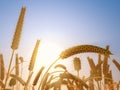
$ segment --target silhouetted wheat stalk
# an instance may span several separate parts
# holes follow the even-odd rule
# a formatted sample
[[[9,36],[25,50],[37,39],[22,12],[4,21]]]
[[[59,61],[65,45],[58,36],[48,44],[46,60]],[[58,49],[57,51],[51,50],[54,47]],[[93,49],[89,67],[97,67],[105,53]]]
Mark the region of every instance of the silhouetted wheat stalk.
[[[5,82],[5,87],[7,82],[7,81],[9,77],[9,73],[10,71],[13,58],[14,52],[17,48],[18,49],[19,44],[21,35],[22,29],[24,18],[25,13],[26,9],[25,7],[22,7],[21,11],[18,22],[16,28],[13,39],[11,47],[13,50],[12,54],[9,65],[7,74]]]

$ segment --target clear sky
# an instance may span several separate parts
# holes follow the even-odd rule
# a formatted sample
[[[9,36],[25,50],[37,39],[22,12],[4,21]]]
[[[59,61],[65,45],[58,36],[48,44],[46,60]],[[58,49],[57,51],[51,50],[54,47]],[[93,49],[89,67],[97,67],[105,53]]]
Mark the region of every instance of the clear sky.
[[[112,53],[114,53],[115,58],[117,58],[119,63],[120,63],[120,0],[0,0],[0,53],[3,53],[5,57],[9,56],[9,53],[11,56],[11,50],[10,48],[15,28],[20,12],[22,6],[26,6],[26,13],[24,22],[23,31],[22,35],[18,52],[22,55],[30,58],[30,56],[34,47],[36,40],[39,39],[44,42],[51,42],[58,46],[60,48],[64,49],[75,45],[86,44],[91,44],[99,46],[104,47],[107,45],[110,45],[110,49]],[[6,64],[8,61],[10,60],[6,60]]]

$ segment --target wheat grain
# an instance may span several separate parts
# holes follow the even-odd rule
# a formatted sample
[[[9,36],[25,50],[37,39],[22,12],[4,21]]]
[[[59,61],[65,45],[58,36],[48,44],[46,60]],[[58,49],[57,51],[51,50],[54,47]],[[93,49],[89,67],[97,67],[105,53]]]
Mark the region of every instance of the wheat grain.
[[[21,11],[18,22],[17,23],[16,29],[14,35],[11,47],[14,51],[15,50],[18,48],[20,40],[22,29],[24,18],[25,13],[26,9],[25,7],[22,7]]]
[[[107,54],[109,55],[112,54],[108,49],[105,49],[97,46],[89,45],[78,45],[80,46],[75,46],[67,49],[61,52],[60,57],[60,58],[64,59],[76,54],[80,53],[93,52],[94,53]]]

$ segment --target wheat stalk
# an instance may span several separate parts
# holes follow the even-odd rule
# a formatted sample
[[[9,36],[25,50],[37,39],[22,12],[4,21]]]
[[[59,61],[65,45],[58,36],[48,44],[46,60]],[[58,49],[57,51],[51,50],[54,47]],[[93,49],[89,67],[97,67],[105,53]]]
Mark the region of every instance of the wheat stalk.
[[[5,85],[1,79],[0,81],[0,85],[3,89],[5,86]]]
[[[90,67],[92,71],[90,72],[93,72],[94,76],[96,73],[96,67],[94,62],[92,58],[88,57],[87,57]]]
[[[30,72],[30,73],[26,82],[26,86],[28,86],[29,83],[33,74],[33,72]]]
[[[19,75],[19,61],[18,54],[16,54],[15,67],[15,73],[18,77]],[[16,89],[19,90],[18,82],[16,82]]]
[[[90,71],[90,75],[89,84],[89,88],[90,90],[94,90],[94,82],[92,76],[93,78],[93,73],[94,72]]]
[[[94,53],[107,54],[109,55],[112,54],[108,49],[105,49],[97,46],[89,45],[78,45],[80,46],[75,46],[67,49],[61,52],[63,53],[60,54],[60,58],[64,59],[76,54],[80,53],[93,52]]]
[[[37,54],[40,41],[41,40],[37,40],[33,53],[31,58],[28,70],[31,71],[33,70],[36,58]]]
[[[41,87],[42,89],[43,90],[45,89],[48,78],[50,74],[48,72],[43,82],[41,83],[43,83]]]
[[[0,80],[2,80],[3,82],[5,75],[5,70],[4,63],[3,56],[4,55],[0,54]]]
[[[16,54],[16,56],[15,67],[16,75],[19,76],[19,63],[18,54]]]
[[[99,77],[94,80],[98,81],[101,81],[102,79],[102,70],[101,66],[103,62],[102,63],[101,56],[99,53],[98,58],[98,65],[97,63],[96,68],[97,72],[96,77]]]
[[[108,68],[109,64],[108,66],[108,61],[109,55],[105,54],[104,56],[103,65],[103,73],[105,76],[108,72],[109,71]]]
[[[13,50],[12,54],[9,65],[7,74],[10,72],[12,61],[14,53],[14,51],[18,48],[21,34],[22,30],[23,22],[26,9],[25,7],[22,7],[21,11],[18,22],[16,28],[13,39],[11,47]],[[6,76],[5,85],[6,86],[7,81],[9,77],[8,76],[8,75]]]

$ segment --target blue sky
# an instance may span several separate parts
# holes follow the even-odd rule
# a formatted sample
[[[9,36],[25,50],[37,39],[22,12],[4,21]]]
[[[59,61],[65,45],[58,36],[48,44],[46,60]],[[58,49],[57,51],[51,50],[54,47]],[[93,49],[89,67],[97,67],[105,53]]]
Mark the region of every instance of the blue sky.
[[[116,58],[118,58],[119,63],[120,61],[120,0],[68,0],[11,0],[13,1],[7,0],[1,0],[0,3],[0,43],[1,41],[0,48],[0,53],[3,53],[9,55],[11,50],[10,48],[15,28],[20,12],[22,6],[25,6],[27,10],[26,12],[21,40],[20,46],[21,52],[28,53],[24,51],[32,52],[31,48],[33,48],[35,43],[37,39],[53,42],[63,49],[76,45],[85,44],[90,44],[97,45],[103,47],[107,46],[105,45],[110,45],[110,51],[114,53]]]
[[[12,35],[15,29],[16,22],[17,22],[20,10],[22,6],[26,6],[27,9],[24,23],[23,32],[26,38],[31,36],[31,34],[34,35],[33,38],[45,38],[55,40],[53,41],[60,44],[63,43],[67,45],[76,43],[76,42],[80,44],[85,43],[96,44],[104,46],[109,44],[112,48],[116,50],[116,51],[113,50],[115,52],[120,52],[119,48],[120,46],[119,40],[120,20],[120,1],[118,0],[115,1],[111,0],[94,1],[72,0],[51,0],[45,1],[41,0],[34,0],[36,1],[31,0],[25,1],[27,0],[23,0],[17,1],[19,0],[14,0],[10,2],[9,0],[1,0],[0,6],[1,16],[1,23],[0,21],[2,35],[5,39],[6,44],[7,43],[8,37]]]

